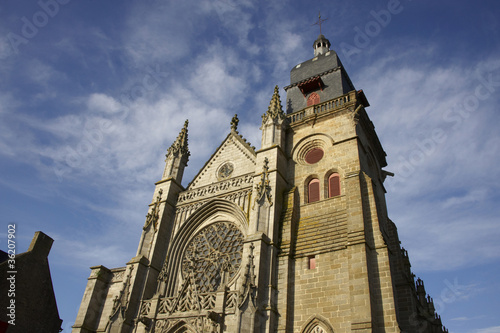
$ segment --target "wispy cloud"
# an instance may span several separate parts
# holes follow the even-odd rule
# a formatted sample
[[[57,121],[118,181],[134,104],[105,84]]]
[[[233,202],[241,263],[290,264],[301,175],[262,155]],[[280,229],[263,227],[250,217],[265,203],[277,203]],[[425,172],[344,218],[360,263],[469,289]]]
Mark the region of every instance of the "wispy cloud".
[[[392,61],[382,58],[358,73],[362,86],[358,83],[358,89],[367,86],[372,88],[366,92],[373,107],[368,110],[388,155],[388,170],[395,172],[395,177],[387,180],[385,184],[388,190],[389,214],[398,226],[404,246],[415,250],[410,252],[414,266],[421,270],[450,269],[500,258],[500,245],[495,241],[500,235],[496,213],[482,208],[495,200],[494,193],[498,193],[498,185],[494,182],[484,182],[484,176],[498,177],[497,165],[500,161],[498,136],[486,133],[496,133],[495,122],[486,120],[499,117],[493,111],[499,100],[494,91],[500,90],[500,71],[495,58],[490,58],[478,63],[474,68],[468,68],[452,61],[445,64],[421,63],[421,54],[413,49],[415,62],[411,68],[397,60],[398,50],[392,49],[388,53],[392,54]],[[489,78],[490,73],[499,85],[491,87],[492,92],[487,91],[478,75]],[[480,105],[469,109],[466,103],[477,100]],[[487,96],[482,99],[474,97],[478,89]],[[404,45],[400,45],[402,50],[407,49]]]
[[[495,327],[491,327],[475,330],[474,330],[469,333],[500,333],[500,326],[493,326]]]
[[[24,218],[24,227],[41,228],[56,239],[50,262],[62,267],[66,265],[79,270],[90,265],[122,266],[135,252],[156,181],[162,173],[166,151],[188,118],[191,158],[183,180],[187,184],[227,134],[231,117],[236,113],[240,116],[239,130],[256,148],[260,146],[260,115],[266,111],[275,85],[287,86],[291,67],[312,57],[312,42],[319,31],[312,25],[319,9],[308,3],[277,0],[259,3],[248,0],[219,0],[200,2],[189,0],[107,5],[72,2],[16,55],[0,61],[0,156],[7,171],[0,184],[14,195],[19,193],[36,203],[43,202],[53,207],[54,222]],[[496,130],[500,66],[498,51],[471,58],[458,52],[449,57],[452,34],[439,38],[430,38],[423,33],[415,34],[413,25],[405,26],[420,3],[403,1],[404,9],[355,57],[347,62],[339,47],[341,42],[352,42],[356,27],[363,29],[374,19],[370,12],[385,9],[387,3],[345,4],[321,8],[323,17],[330,17],[323,30],[346,66],[356,87],[364,90],[372,106],[367,111],[388,154],[389,169],[397,176],[386,180],[390,217],[396,222],[404,246],[408,249],[415,272],[471,267],[499,260],[498,193],[500,139]],[[21,17],[41,8],[12,4],[13,11],[0,24],[0,57],[11,47],[5,37],[8,32],[21,30]],[[486,30],[495,37],[495,15],[488,15]],[[423,25],[427,35],[438,36],[438,31]],[[472,286],[462,296],[474,295]],[[469,43],[475,40],[464,36],[459,39]],[[70,216],[58,218],[59,210]],[[285,102],[285,92],[281,90],[281,101]],[[483,50],[473,46],[475,54]]]
[[[485,318],[485,316],[483,315],[479,316],[471,317],[460,317],[452,318],[449,320],[454,321],[464,322],[467,321],[476,320]]]

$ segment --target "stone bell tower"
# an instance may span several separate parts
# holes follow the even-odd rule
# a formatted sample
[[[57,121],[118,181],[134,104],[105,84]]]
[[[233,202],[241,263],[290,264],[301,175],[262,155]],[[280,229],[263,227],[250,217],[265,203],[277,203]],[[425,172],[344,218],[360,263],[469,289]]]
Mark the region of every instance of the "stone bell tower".
[[[288,159],[287,181],[291,189],[287,194],[281,221],[279,255],[279,287],[278,310],[280,317],[277,332],[444,332],[440,320],[426,302],[419,304],[421,297],[417,293],[414,279],[405,251],[400,248],[396,227],[388,217],[385,199],[384,179],[393,174],[383,169],[387,164],[384,151],[366,111],[369,104],[363,91],[355,88],[335,51],[330,49],[331,43],[321,33],[313,45],[315,57],[291,68],[290,85],[285,86],[288,124],[286,142],[286,155]]]
[[[189,158],[187,121],[174,142],[167,151],[164,171],[155,188],[136,254],[124,267],[111,269],[101,266],[93,266],[73,332],[144,333],[218,332],[273,333],[421,332],[446,333],[420,278],[416,281],[410,269],[408,254],[400,245],[395,224],[389,219],[385,199],[384,179],[393,174],[383,169],[387,165],[384,151],[366,110],[369,104],[363,91],[355,88],[329,40],[321,33],[313,45],[314,57],[291,69],[290,85],[286,86],[286,113],[283,108],[277,86],[274,90],[268,108],[261,117],[262,141],[258,150],[239,134],[237,114],[233,117],[226,137],[187,186],[182,185],[183,172]]]

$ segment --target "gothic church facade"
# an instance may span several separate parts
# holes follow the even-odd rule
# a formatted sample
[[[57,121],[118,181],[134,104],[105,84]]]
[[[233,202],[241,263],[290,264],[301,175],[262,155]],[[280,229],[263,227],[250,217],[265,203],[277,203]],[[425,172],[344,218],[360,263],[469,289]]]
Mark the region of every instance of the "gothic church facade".
[[[286,112],[282,106],[277,86],[268,109],[262,117],[262,140],[260,149],[256,150],[237,132],[238,118],[234,116],[228,135],[186,188],[181,185],[184,169],[189,158],[187,121],[176,140],[168,150],[163,175],[157,183],[136,254],[124,267],[111,269],[101,266],[93,266],[72,332],[168,333],[193,332],[288,332],[292,333],[397,332],[446,332],[420,279],[414,280],[407,253],[400,245],[395,224],[388,217],[385,200],[384,179],[392,174],[382,169],[386,166],[385,153],[366,111],[369,104],[362,90],[356,90],[329,41],[321,34],[314,43],[314,57],[292,68],[290,85],[286,87]]]

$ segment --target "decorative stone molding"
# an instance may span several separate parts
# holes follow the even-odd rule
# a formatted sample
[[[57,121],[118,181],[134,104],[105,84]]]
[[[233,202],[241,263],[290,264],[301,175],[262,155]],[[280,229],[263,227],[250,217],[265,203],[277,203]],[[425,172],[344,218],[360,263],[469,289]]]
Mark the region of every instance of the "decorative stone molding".
[[[301,333],[334,333],[333,329],[327,319],[323,317],[319,316],[313,316],[313,317],[309,319],[307,323],[301,331]]]
[[[261,181],[255,186],[256,194],[255,202],[253,208],[255,208],[255,203],[262,204],[266,198],[269,206],[273,205],[271,192],[271,188],[269,178],[269,161],[267,156],[264,161],[263,172],[261,176]]]
[[[156,200],[151,210],[146,216],[146,221],[143,230],[146,230],[152,223],[154,227],[155,232],[157,229],[157,224],[159,217],[159,207],[161,202],[161,198],[163,191],[164,190],[160,189]]]
[[[353,112],[351,108],[348,109],[352,112],[351,117],[355,127],[359,122],[360,116],[360,112],[363,106],[361,104],[357,106],[357,107]]]
[[[119,271],[112,271],[113,275],[112,278],[111,283],[121,282],[123,280],[125,272],[125,267],[123,270]]]
[[[248,256],[248,262],[246,266],[246,271],[244,276],[244,280],[241,291],[239,295],[239,299],[238,306],[241,307],[245,304],[247,300],[255,303],[257,286],[256,285],[256,277],[254,269],[255,269],[254,260],[254,255],[253,250],[254,252],[255,246],[250,242],[250,253]]]
[[[277,85],[276,84],[274,91],[270,104],[266,113],[262,115],[262,124],[265,124],[270,119],[273,121],[277,120],[281,122],[286,119],[286,116],[282,108],[282,107],[279,94],[279,89]]]
[[[194,333],[200,332],[215,333],[220,331],[221,320],[217,314],[213,313],[209,313],[208,315],[200,315],[193,317],[189,317],[181,319],[172,319],[158,320],[155,325],[155,333],[180,332]]]
[[[165,281],[167,277],[168,260],[165,260],[161,270],[158,276],[157,281],[160,282]]]
[[[130,267],[129,265],[129,271],[127,275],[126,281],[123,283],[123,287],[120,291],[119,295],[116,296],[113,301],[112,315],[110,315],[110,321],[112,321],[119,311],[121,311],[121,315],[123,316],[127,307],[128,307],[128,301],[130,290],[130,282],[132,274],[134,267],[132,264]]]
[[[248,185],[252,184],[253,180],[253,176],[250,174],[245,175],[205,186],[196,189],[184,191],[179,194],[178,203],[182,203],[203,198],[209,196],[216,195],[221,192],[226,192],[236,190]]]
[[[310,165],[306,161],[306,156],[311,150],[316,149],[321,149],[326,152],[328,148],[334,144],[334,140],[328,135],[321,133],[317,133],[305,137],[301,140],[293,147],[292,152],[292,159],[297,163],[301,165]]]
[[[188,124],[188,120],[186,120],[183,129],[182,129],[174,143],[168,148],[166,156],[167,158],[174,157],[178,156],[180,154],[185,154],[189,157],[190,153],[188,147],[188,129],[187,131]]]
[[[216,292],[220,285],[225,285],[233,278],[238,271],[241,263],[243,244],[243,234],[235,224],[227,222],[218,222],[210,224],[198,232],[189,242],[186,247],[182,262],[182,274],[185,280],[192,284],[195,289],[196,293]]]

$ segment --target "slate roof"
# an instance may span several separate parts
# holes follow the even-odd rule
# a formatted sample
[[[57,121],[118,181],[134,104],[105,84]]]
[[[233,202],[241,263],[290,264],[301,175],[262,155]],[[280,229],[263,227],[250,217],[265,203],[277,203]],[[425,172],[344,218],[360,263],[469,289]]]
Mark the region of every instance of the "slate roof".
[[[328,72],[333,69],[338,68],[342,65],[341,64],[336,52],[331,50],[326,53],[313,58],[306,61],[296,66],[291,70],[290,79],[290,85],[293,85],[303,80],[305,80],[324,72]]]

